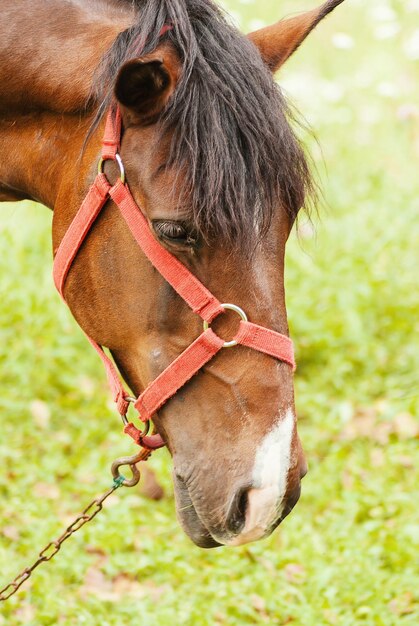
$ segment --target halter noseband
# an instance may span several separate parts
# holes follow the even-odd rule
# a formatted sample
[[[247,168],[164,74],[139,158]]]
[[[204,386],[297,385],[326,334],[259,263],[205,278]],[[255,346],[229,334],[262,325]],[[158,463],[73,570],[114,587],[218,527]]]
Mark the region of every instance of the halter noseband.
[[[173,255],[156,240],[141,209],[136,203],[125,181],[125,172],[119,152],[122,132],[121,116],[118,108],[116,114],[108,113],[97,175],[80,208],[63,238],[56,253],[53,272],[54,282],[63,299],[65,282],[75,257],[104,205],[111,199],[117,205],[135,240],[151,263],[195,313],[203,319],[204,329],[201,335],[164,370],[136,399],[129,396],[122,384],[115,366],[99,344],[89,337],[88,339],[104,363],[112,393],[125,426],[124,430],[139,444],[151,450],[166,445],[159,434],[146,436],[146,432],[140,432],[126,417],[130,402],[133,402],[141,420],[147,424],[156,412],[208,362],[222,349],[240,344],[271,356],[287,363],[295,370],[293,343],[289,337],[248,321],[247,316],[241,308],[231,304],[223,304]],[[211,322],[226,310],[232,310],[238,313],[241,319],[238,331],[232,341],[226,342],[215,334],[210,327]],[[121,170],[119,180],[112,186],[103,172],[104,160],[114,160]]]

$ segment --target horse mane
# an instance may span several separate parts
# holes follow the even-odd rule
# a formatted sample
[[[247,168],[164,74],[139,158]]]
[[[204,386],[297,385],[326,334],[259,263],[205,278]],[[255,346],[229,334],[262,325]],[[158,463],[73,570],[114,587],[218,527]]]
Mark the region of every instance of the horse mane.
[[[249,250],[268,229],[279,203],[293,220],[314,188],[306,156],[290,124],[293,117],[286,100],[254,45],[227,21],[219,7],[211,0],[132,0],[138,16],[135,24],[120,34],[104,57],[96,73],[92,90],[99,107],[91,128],[95,128],[112,102],[114,81],[120,67],[128,60],[152,52],[161,42],[160,31],[166,23],[173,27],[165,35],[176,48],[183,65],[182,74],[173,96],[160,120],[162,132],[173,132],[169,164],[186,174],[188,199],[195,228],[207,239],[215,235]]]

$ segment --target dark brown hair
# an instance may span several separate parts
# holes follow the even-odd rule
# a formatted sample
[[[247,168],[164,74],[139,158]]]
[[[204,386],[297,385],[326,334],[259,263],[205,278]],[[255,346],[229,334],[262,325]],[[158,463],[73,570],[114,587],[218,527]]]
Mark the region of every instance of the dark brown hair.
[[[205,237],[216,235],[246,247],[269,227],[274,212],[280,203],[294,219],[304,203],[307,193],[312,191],[313,185],[305,154],[289,122],[292,117],[289,106],[269,70],[262,61],[259,52],[251,42],[227,21],[221,10],[210,0],[134,0],[138,15],[134,25],[119,35],[103,59],[94,82],[94,94],[99,106],[94,125],[95,127],[112,102],[114,82],[119,68],[128,60],[151,52],[159,45],[161,28],[168,23],[173,28],[164,35],[176,48],[183,64],[182,75],[174,94],[160,121],[162,132],[173,132],[170,163],[186,174],[188,198],[195,227]]]

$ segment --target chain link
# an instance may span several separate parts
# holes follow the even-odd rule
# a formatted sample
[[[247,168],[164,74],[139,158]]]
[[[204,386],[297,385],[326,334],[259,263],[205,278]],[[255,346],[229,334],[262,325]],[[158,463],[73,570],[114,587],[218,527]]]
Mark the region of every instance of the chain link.
[[[26,568],[15,577],[10,583],[0,590],[0,602],[6,600],[16,593],[23,583],[30,577],[32,573],[41,563],[49,561],[58,553],[62,545],[65,541],[89,522],[102,510],[104,501],[121,486],[134,486],[133,482],[128,480],[117,471],[116,475],[113,469],[114,477],[112,485],[106,492],[92,500],[88,506],[73,521],[58,538],[48,543],[43,550],[39,553],[38,557],[32,565]],[[113,467],[116,465],[118,470],[121,465],[126,465],[130,466],[133,472],[135,467],[138,462],[147,460],[151,453],[148,449],[142,449],[140,453],[130,457],[124,457],[114,462]],[[140,476],[137,469],[138,480]]]

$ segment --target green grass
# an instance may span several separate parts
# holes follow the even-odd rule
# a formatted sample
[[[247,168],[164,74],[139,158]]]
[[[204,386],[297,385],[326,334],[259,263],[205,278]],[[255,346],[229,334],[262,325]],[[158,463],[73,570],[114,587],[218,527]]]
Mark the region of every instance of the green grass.
[[[418,7],[417,1],[349,0],[308,41],[279,77],[315,130],[323,151],[308,137],[322,180],[325,198],[314,231],[301,220],[299,240],[294,232],[288,248],[287,291],[290,322],[299,362],[296,384],[300,431],[310,466],[299,505],[269,540],[241,548],[205,552],[191,545],[176,522],[170,473],[170,459],[165,451],[155,454],[151,462],[166,490],[167,498],[152,504],[133,490],[120,490],[101,514],[66,545],[53,562],[40,568],[23,590],[0,609],[0,625],[177,626],[205,626],[257,624],[405,626],[419,624],[418,423],[418,311],[419,190],[417,168],[419,153],[419,94]],[[51,285],[50,212],[29,203],[1,206],[0,405],[1,581],[9,581],[94,495],[109,486],[109,463],[128,449],[111,406],[100,363]],[[255,19],[271,21],[285,12],[315,5],[312,0],[252,2],[227,1],[246,29],[256,26]]]

